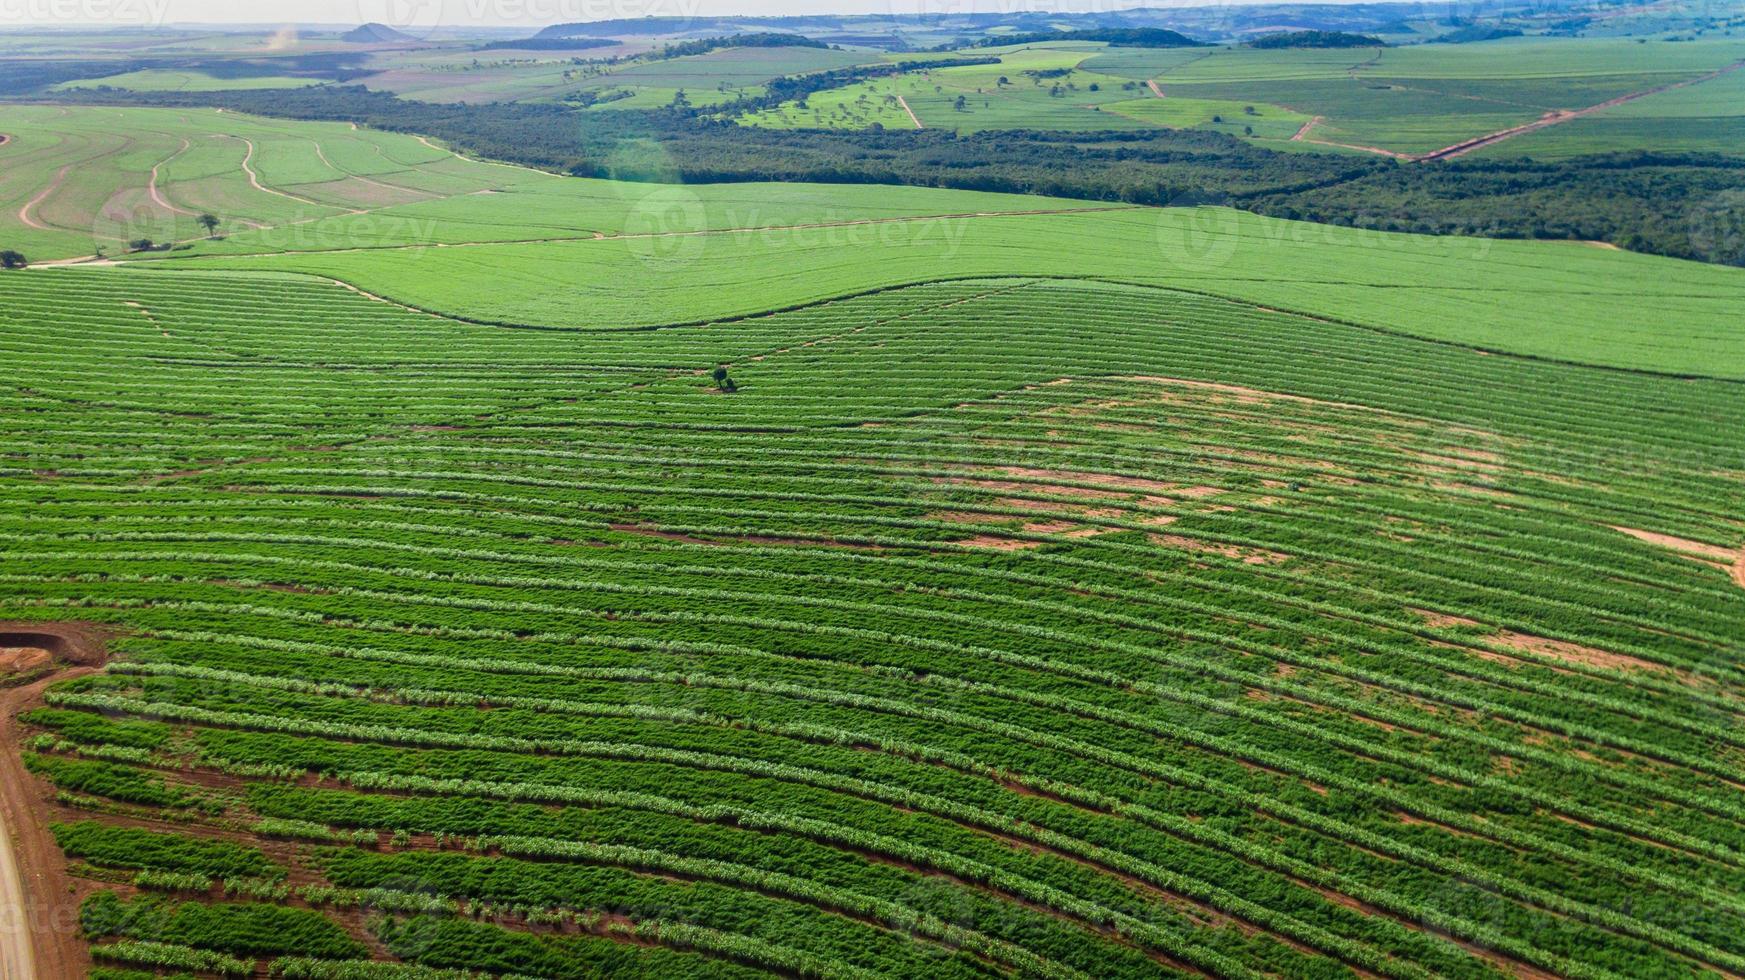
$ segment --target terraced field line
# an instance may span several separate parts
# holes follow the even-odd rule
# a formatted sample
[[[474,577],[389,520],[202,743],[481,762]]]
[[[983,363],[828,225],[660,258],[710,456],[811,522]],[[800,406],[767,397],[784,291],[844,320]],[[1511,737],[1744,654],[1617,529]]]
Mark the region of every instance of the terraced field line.
[[[315,207],[330,208],[335,206],[322,203],[265,186],[260,181],[257,173],[251,168],[251,161],[256,149],[255,144],[247,138],[226,134],[220,134],[226,138],[240,140],[246,145],[247,151],[241,167],[253,187],[258,190]]]
[[[1500,143],[1518,136],[1629,103],[1653,95],[1709,81],[1745,67],[1744,59],[1705,75],[1628,94],[1580,110],[1555,110],[1532,122],[1470,139],[1413,158],[1421,163],[1459,157],[1478,149]]]
[[[1156,80],[1148,80],[1146,84],[1154,95],[1160,99],[1166,98],[1165,94],[1159,85]]]
[[[161,167],[170,162],[187,150],[191,145],[189,139],[183,138],[179,149],[169,157],[152,167],[148,184],[148,193],[154,203],[167,210],[184,215],[192,216],[196,213],[171,204],[162,194],[158,182]]]
[[[50,184],[20,208],[18,214],[19,220],[27,226],[40,231],[53,231],[50,227],[39,222],[32,217],[30,212],[58,189],[72,165],[67,165],[60,169]]]
[[[497,161],[471,158],[449,148],[439,146],[426,137],[421,135],[413,137],[419,142],[432,149],[449,154],[465,162],[479,165],[496,166],[539,174],[550,177],[562,177],[566,175],[524,166]]]
[[[908,114],[917,130],[923,130],[925,127],[902,95],[898,95],[897,100],[902,109]]]
[[[424,191],[384,183],[362,175],[352,173],[335,165],[327,158],[319,141],[311,138],[318,159],[326,166],[345,178],[354,179],[379,188],[387,190],[418,194],[430,198],[436,196]]]

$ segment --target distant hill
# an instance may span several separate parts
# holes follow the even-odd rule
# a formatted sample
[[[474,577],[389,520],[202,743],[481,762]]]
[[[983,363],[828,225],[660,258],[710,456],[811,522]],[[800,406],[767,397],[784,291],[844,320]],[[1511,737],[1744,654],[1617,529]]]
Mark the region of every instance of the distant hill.
[[[1387,43],[1374,36],[1333,31],[1308,30],[1268,35],[1246,43],[1248,47],[1260,49],[1308,48],[1334,49],[1338,48],[1385,47]]]
[[[1204,46],[1204,42],[1200,42],[1172,30],[1156,28],[1093,28],[1076,30],[1040,32],[990,37],[976,45],[983,47],[1041,43],[1057,41],[1096,41],[1108,43],[1113,46],[1159,48]]]
[[[366,23],[342,35],[341,41],[356,43],[388,43],[411,42],[418,40],[412,36],[380,23]]]

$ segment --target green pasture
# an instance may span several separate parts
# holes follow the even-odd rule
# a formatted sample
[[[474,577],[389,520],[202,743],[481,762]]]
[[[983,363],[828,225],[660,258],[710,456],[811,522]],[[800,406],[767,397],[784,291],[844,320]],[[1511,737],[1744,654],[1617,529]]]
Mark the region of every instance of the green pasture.
[[[198,92],[301,88],[324,84],[323,80],[304,77],[267,75],[228,78],[215,76],[205,72],[162,69],[146,69],[137,71],[64,83],[53,87],[54,91],[96,88],[103,87],[143,92]]]
[[[208,267],[306,272],[338,279],[409,305],[483,321],[611,329],[710,320],[918,282],[988,275],[1045,275],[1173,286],[1412,335],[1556,359],[1665,372],[1745,378],[1745,340],[1736,313],[1745,296],[1745,271],[1562,242],[1526,242],[1391,234],[1276,220],[1221,208],[1125,208],[1092,213],[974,215],[988,200],[923,216],[870,224],[824,222],[824,227],[719,228],[695,235],[692,224],[712,213],[704,198],[685,189],[643,185],[624,232],[598,239],[443,247],[408,246],[297,254],[168,259]],[[940,192],[935,208],[955,197]]]

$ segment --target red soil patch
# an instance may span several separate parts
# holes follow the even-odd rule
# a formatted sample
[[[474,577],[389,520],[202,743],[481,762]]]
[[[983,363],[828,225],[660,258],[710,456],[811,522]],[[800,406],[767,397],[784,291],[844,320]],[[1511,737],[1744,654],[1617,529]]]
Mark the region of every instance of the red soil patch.
[[[1495,637],[1496,641],[1510,647],[1568,662],[1607,668],[1648,670],[1665,673],[1671,672],[1661,665],[1637,658],[1575,643],[1550,639],[1512,631],[1504,631]]]
[[[20,647],[0,646],[0,681],[4,681],[7,675],[21,675],[38,669],[52,663],[52,654],[48,650],[36,647]]]
[[[1182,536],[1169,534],[1152,534],[1148,536],[1153,543],[1163,546],[1209,554],[1216,554],[1251,565],[1273,565],[1288,561],[1290,556],[1279,552],[1213,543]]]
[[[1619,526],[1609,526],[1614,530],[1651,544],[1676,552],[1681,556],[1719,568],[1731,570],[1735,580],[1745,587],[1745,580],[1740,579],[1742,563],[1745,563],[1745,547],[1732,549],[1655,532]]]
[[[1003,551],[1029,550],[1041,547],[1043,542],[1031,541],[991,535],[980,535],[967,539],[947,543],[959,547]]]
[[[1409,611],[1423,619],[1430,625],[1440,628],[1446,628],[1458,626],[1473,627],[1482,626],[1479,622],[1467,618],[1419,608],[1411,608]]]

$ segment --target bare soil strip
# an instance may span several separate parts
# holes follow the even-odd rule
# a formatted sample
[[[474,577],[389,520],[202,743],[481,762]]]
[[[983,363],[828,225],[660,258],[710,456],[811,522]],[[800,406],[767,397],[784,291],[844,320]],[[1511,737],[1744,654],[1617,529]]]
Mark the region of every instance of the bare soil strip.
[[[33,217],[30,212],[58,190],[72,166],[68,165],[61,168],[56,174],[50,184],[20,208],[18,214],[19,220],[27,226],[40,231],[53,231],[50,227],[39,222]]]
[[[177,206],[168,201],[161,192],[159,185],[160,168],[172,161],[182,153],[190,148],[190,141],[184,137],[181,141],[181,147],[169,157],[152,167],[148,184],[148,193],[153,202],[163,209],[176,213],[188,216],[192,216],[196,213]]]
[[[909,116],[917,130],[926,129],[910,106],[902,96],[898,94],[897,99],[898,103]]]
[[[495,166],[524,171],[550,177],[562,177],[566,175],[524,166],[497,161],[476,159],[461,154],[451,149],[437,145],[428,138],[423,136],[414,136],[416,140],[428,147],[439,152],[447,153],[464,162],[487,166]]]
[[[1628,94],[1580,110],[1555,110],[1530,123],[1467,140],[1414,158],[1420,162],[1452,159],[1482,148],[1525,134],[1632,102],[1652,95],[1709,81],[1745,67],[1745,61],[1739,61],[1703,76],[1667,84]]]
[[[1148,80],[1147,85],[1156,98],[1162,99],[1166,98],[1165,94],[1159,85],[1155,80]]]
[[[435,196],[428,192],[406,187],[384,183],[359,174],[352,173],[332,163],[327,157],[319,141],[312,139],[310,141],[314,147],[317,157],[324,165],[345,177],[385,190],[415,194],[428,198]]]
[[[18,714],[36,703],[49,684],[94,672],[107,659],[102,636],[95,628],[63,623],[0,623],[0,646],[44,651],[66,667],[23,687],[0,689],[0,911],[0,980],[26,980],[85,976],[91,963],[78,937],[76,921],[66,915],[69,884],[64,859],[38,808],[42,792],[23,765]]]
[[[312,206],[326,208],[334,208],[334,206],[298,196],[263,185],[250,165],[256,150],[255,144],[249,139],[228,134],[221,134],[227,138],[240,140],[246,145],[247,151],[241,166],[251,186],[260,191]]]
[[[1324,121],[1324,117],[1318,115],[1313,117],[1302,125],[1302,126],[1289,140],[1295,142],[1305,141],[1312,130],[1318,125]]]

